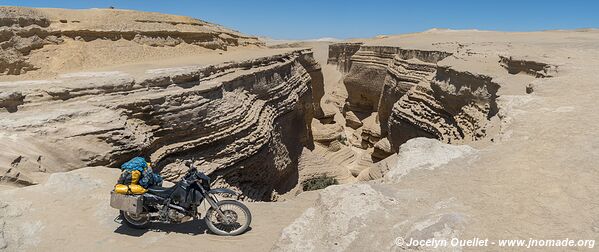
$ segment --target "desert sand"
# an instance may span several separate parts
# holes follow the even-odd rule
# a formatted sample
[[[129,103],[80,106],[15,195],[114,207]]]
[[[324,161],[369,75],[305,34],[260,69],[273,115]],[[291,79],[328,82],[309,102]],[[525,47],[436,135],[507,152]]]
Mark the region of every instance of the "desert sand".
[[[473,247],[429,248],[397,245],[397,238],[430,239],[599,239],[599,171],[596,164],[599,115],[594,111],[599,95],[596,70],[599,66],[599,31],[590,29],[523,33],[434,29],[425,32],[341,41],[267,41],[200,20],[170,15],[120,10],[73,10],[0,7],[0,65],[0,251],[128,251],[139,248],[150,251],[197,249],[209,251],[237,250],[256,251],[365,251],[374,250],[511,251],[523,248]],[[227,187],[241,193],[254,217],[250,231],[238,237],[222,237],[208,233],[200,220],[178,225],[156,224],[143,232],[120,225],[117,211],[108,205],[109,193],[119,174],[118,165],[136,155],[148,156],[167,180],[174,181],[183,174],[183,161],[195,157],[202,170],[213,178],[213,187]],[[336,178],[339,184],[315,191],[303,192],[302,182],[322,174]],[[540,251],[594,250],[588,247],[536,248]]]

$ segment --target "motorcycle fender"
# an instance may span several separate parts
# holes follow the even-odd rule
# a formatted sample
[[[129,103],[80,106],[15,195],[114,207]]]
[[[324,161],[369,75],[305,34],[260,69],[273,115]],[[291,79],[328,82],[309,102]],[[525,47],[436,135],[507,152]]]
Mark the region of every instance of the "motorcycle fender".
[[[235,196],[239,195],[238,194],[232,190],[225,188],[216,188],[218,189],[213,189],[208,192],[210,194],[229,194]]]

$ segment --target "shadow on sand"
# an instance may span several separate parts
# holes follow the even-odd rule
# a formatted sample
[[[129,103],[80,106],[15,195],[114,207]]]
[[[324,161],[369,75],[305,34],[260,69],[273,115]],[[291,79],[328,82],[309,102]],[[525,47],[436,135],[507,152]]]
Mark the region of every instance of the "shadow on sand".
[[[178,233],[191,235],[208,234],[214,235],[208,228],[205,223],[204,219],[197,219],[182,223],[178,224],[166,223],[154,222],[150,223],[149,227],[145,229],[135,229],[127,226],[117,217],[114,221],[121,224],[114,232],[119,234],[137,237],[142,237],[145,233],[150,232]],[[244,233],[251,231],[251,227],[249,227]]]
[[[113,232],[120,234],[132,236],[139,237],[143,235],[148,232],[159,232],[172,233],[170,232],[185,234],[193,235],[204,234],[208,232],[208,228],[205,223],[203,219],[194,220],[178,224],[163,223],[155,222],[151,223],[147,229],[136,229],[129,227],[121,222],[121,225]],[[118,218],[114,221],[121,221]]]

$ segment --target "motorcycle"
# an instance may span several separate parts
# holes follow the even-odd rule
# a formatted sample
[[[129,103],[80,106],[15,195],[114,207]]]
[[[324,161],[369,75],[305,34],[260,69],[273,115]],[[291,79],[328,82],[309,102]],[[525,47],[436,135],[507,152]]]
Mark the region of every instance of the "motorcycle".
[[[251,214],[248,208],[240,202],[235,200],[219,200],[215,195],[222,194],[236,196],[235,192],[226,188],[210,189],[210,178],[196,168],[191,161],[186,163],[189,168],[183,178],[172,187],[149,187],[147,192],[141,195],[127,195],[111,192],[111,206],[119,210],[121,219],[127,226],[138,229],[147,228],[150,222],[155,221],[167,223],[180,223],[195,219],[200,219],[201,215],[197,208],[205,201],[210,207],[205,214],[204,220],[209,229],[214,233],[220,235],[232,236],[244,233],[248,228],[251,222]]]

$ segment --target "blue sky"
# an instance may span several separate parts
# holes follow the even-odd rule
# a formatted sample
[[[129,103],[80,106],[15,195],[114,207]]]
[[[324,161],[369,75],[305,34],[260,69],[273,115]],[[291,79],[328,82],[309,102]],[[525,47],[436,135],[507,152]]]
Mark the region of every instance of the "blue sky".
[[[279,0],[234,1],[228,0],[96,0],[0,0],[0,5],[40,7],[79,8],[104,8],[112,5],[118,8],[160,12],[190,16],[216,23],[250,34],[282,39],[304,39],[326,37],[348,38],[363,37],[370,37],[380,34],[393,34],[423,31],[431,28],[476,29],[512,31],[526,31],[556,29],[599,28],[599,1],[589,0],[556,1],[552,0],[477,0],[468,1],[414,0],[410,1],[372,0],[355,1],[325,0],[297,0],[293,1]]]

